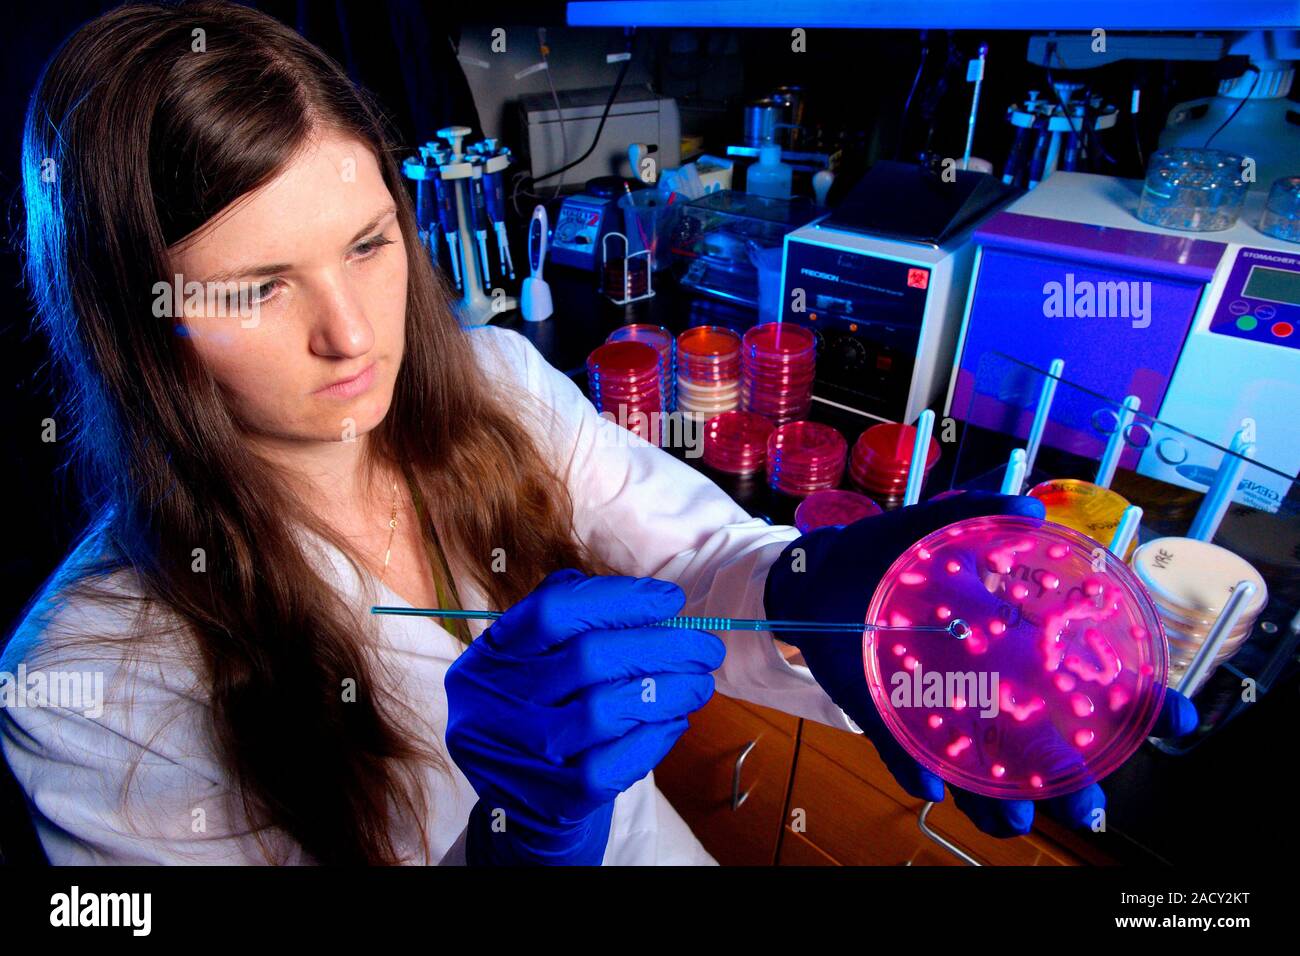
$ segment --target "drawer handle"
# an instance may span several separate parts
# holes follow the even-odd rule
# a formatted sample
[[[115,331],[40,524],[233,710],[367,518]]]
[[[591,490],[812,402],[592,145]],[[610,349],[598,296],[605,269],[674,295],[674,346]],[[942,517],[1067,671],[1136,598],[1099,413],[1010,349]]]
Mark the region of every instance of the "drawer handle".
[[[972,856],[928,826],[927,819],[931,809],[935,806],[935,802],[931,801],[925,804],[920,813],[918,820],[919,828],[923,834],[958,857],[968,864],[974,866],[983,866]]]
[[[741,775],[744,762],[758,742],[756,738],[747,744],[736,759],[733,770],[731,807],[734,812],[745,802],[750,794],[750,789],[741,794]]]

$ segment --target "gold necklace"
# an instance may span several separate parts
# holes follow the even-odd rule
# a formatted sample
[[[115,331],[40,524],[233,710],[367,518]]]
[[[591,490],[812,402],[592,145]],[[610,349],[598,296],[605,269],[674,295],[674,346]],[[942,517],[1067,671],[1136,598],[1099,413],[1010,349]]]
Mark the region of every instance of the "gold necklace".
[[[384,558],[383,567],[379,580],[379,585],[383,584],[391,559],[391,555],[397,523],[397,482],[394,478],[392,489],[393,493],[391,513],[389,523],[390,535]]]

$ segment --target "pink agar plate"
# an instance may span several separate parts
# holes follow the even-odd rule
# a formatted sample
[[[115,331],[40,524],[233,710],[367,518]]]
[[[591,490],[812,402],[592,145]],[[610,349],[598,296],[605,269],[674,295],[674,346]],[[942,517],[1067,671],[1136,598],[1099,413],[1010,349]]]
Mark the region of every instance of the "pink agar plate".
[[[1073,792],[1105,777],[1126,761],[1149,735],[1163,703],[1168,662],[1166,640],[1154,605],[1131,570],[1117,557],[1071,529],[1031,517],[989,516],[956,522],[918,541],[893,564],[873,596],[866,622],[900,627],[965,622],[959,633],[885,631],[864,633],[864,665],[873,700],[892,734],[917,761],[949,783],[975,793],[1006,799],[1042,799]]]

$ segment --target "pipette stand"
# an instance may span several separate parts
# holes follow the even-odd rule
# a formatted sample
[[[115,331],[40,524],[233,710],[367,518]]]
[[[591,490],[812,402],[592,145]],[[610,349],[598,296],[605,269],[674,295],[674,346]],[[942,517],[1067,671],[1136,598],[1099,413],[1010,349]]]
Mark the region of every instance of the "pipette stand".
[[[438,171],[444,181],[451,185],[455,195],[462,274],[462,297],[458,305],[461,321],[465,326],[480,326],[489,323],[495,315],[516,309],[518,305],[517,299],[493,288],[491,276],[483,274],[478,245],[472,226],[473,220],[472,201],[470,191],[474,169],[462,150],[463,139],[470,133],[469,127],[459,126],[439,130],[437,135],[449,142],[452,153],[451,161],[439,167]]]

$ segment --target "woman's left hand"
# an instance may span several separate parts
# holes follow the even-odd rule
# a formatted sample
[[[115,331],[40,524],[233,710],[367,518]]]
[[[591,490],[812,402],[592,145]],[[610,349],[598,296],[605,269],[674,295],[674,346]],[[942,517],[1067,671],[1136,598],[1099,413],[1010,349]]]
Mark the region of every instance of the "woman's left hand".
[[[794,540],[772,566],[766,581],[765,606],[769,618],[837,621],[864,620],[876,586],[894,561],[915,542],[950,523],[978,516],[1000,514],[1044,518],[1042,502],[1027,497],[968,492],[952,497],[867,518],[846,527],[819,529]],[[864,731],[901,787],[915,798],[936,802],[943,799],[944,781],[915,761],[891,735],[874,704],[864,674],[861,643],[826,634],[783,634],[781,639],[798,647],[815,679],[842,710]],[[953,787],[954,802],[982,831],[1001,838],[1026,834],[1033,824],[1034,801],[989,798]],[[1042,802],[1051,815],[1074,825],[1087,826],[1095,823],[1096,811],[1105,807],[1105,794],[1095,783],[1079,791]],[[1152,736],[1175,737],[1191,732],[1198,722],[1195,707],[1184,696],[1169,688]]]

